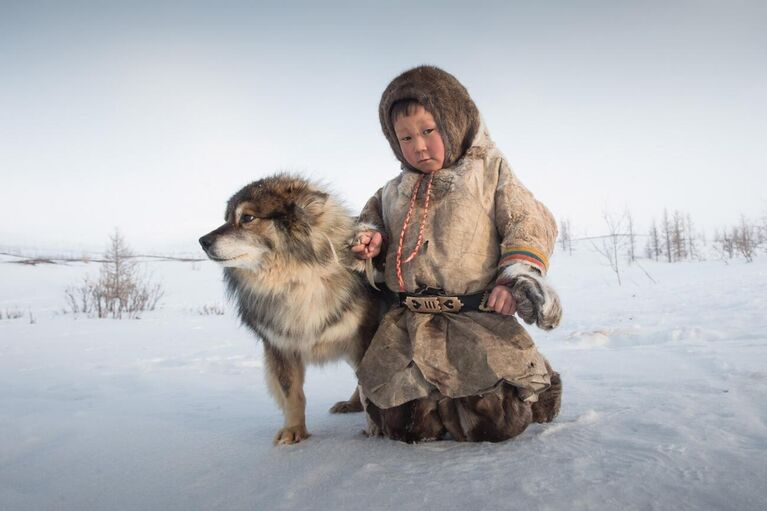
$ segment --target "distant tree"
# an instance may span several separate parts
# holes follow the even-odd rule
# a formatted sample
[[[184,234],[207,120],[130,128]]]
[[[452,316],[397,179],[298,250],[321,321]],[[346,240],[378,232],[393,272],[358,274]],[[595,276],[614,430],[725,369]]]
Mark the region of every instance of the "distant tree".
[[[616,276],[619,286],[622,285],[620,269],[620,255],[625,247],[626,234],[622,232],[624,230],[626,221],[625,217],[625,213],[620,216],[616,216],[606,211],[603,214],[603,218],[607,226],[608,234],[600,237],[601,243],[591,242],[594,249],[606,259]]]
[[[699,247],[705,248],[708,244],[708,242],[705,230],[702,229],[698,231],[697,241],[698,240],[700,244]],[[700,248],[699,248],[698,253],[701,254],[698,259],[703,259],[703,253]]]
[[[633,219],[630,212],[627,208],[624,215],[627,232],[627,243],[628,249],[627,254],[630,265],[636,261],[636,236],[634,230]]]
[[[736,250],[745,258],[747,262],[752,262],[758,245],[758,239],[757,228],[753,225],[749,223],[745,215],[741,215],[740,223],[738,227],[733,228],[733,242]]]
[[[687,242],[687,254],[690,259],[700,259],[700,252],[698,242],[701,236],[695,233],[695,227],[690,214],[688,212],[685,217],[685,238]]]
[[[560,219],[559,239],[560,245],[563,251],[567,251],[571,256],[573,251],[572,244],[572,233],[571,224],[569,219]]]
[[[761,221],[758,226],[758,242],[761,247],[767,248],[767,211],[766,209],[762,216]]]
[[[739,255],[745,258],[746,262],[752,262],[763,245],[761,234],[762,226],[758,223],[752,223],[746,216],[741,214],[740,220],[738,224],[729,228],[725,228],[721,231],[716,231],[714,237],[714,248],[721,259],[725,261]]]
[[[648,258],[655,259],[657,262],[662,252],[660,237],[657,227],[655,219],[653,219],[650,230],[649,234],[648,247]]]
[[[734,255],[735,250],[735,246],[732,235],[731,235],[729,230],[726,227],[722,232],[720,240],[721,247],[723,256],[728,259],[732,259]]]
[[[665,242],[664,246],[664,250],[666,254],[668,262],[672,262],[672,252],[673,252],[671,240],[671,224],[669,218],[667,209],[664,208],[662,230],[663,228],[663,237]]]
[[[687,254],[685,234],[685,222],[684,217],[680,211],[676,210],[675,211],[672,218],[671,227],[671,238],[673,250],[673,255],[672,259],[675,261],[680,261],[687,258]]]
[[[98,280],[94,282],[85,277],[79,286],[70,286],[65,291],[65,297],[72,312],[92,314],[100,318],[110,317],[120,319],[124,316],[135,319],[141,312],[154,309],[164,293],[160,284],[152,282],[150,278],[142,273],[134,255],[119,232],[116,230],[111,236],[100,269]]]

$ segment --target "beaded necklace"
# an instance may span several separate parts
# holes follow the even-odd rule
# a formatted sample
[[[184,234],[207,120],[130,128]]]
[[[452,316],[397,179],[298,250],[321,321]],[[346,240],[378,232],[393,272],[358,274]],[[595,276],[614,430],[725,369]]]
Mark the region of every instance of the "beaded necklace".
[[[418,237],[414,249],[403,262],[402,258],[402,254],[406,232],[410,224],[414,209],[418,192],[426,174],[422,174],[414,185],[409,205],[400,235],[396,256],[396,271],[400,292],[405,292],[405,285],[402,273],[402,264],[406,264],[413,260],[419,251],[423,243],[423,238],[430,202],[431,189],[435,171],[429,174],[422,217],[420,223]]]

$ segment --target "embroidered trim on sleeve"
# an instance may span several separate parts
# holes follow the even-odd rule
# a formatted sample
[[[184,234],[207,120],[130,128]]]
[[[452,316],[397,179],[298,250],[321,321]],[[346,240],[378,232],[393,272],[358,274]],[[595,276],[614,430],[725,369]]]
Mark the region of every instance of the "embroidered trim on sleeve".
[[[523,261],[538,267],[545,273],[548,267],[548,258],[541,252],[530,247],[525,247],[523,248],[516,248],[507,250],[503,252],[499,265],[499,267],[504,267],[516,261]]]

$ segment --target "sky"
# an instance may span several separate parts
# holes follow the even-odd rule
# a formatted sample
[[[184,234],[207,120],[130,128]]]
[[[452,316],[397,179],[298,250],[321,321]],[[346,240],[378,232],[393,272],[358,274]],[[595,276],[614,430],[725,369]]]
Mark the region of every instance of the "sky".
[[[561,219],[569,219],[576,235],[597,235],[606,231],[603,214],[630,210],[639,229],[644,229],[666,209],[687,212],[698,227],[708,231],[737,222],[741,214],[754,218],[767,215],[767,52],[767,3],[731,1],[376,2],[369,0],[350,2],[49,2],[0,0],[0,246],[101,249],[115,227],[139,251],[196,250],[196,239],[222,223],[225,202],[240,186],[279,171],[292,171],[329,185],[354,212],[400,169],[378,124],[377,108],[383,88],[400,72],[420,64],[438,65],[455,75],[470,91],[494,139],[522,182]]]

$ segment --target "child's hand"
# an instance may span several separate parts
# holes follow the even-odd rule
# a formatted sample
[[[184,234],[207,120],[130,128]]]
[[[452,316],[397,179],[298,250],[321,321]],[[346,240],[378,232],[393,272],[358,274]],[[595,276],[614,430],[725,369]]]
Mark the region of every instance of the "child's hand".
[[[380,252],[383,241],[383,238],[381,233],[377,231],[364,231],[357,237],[357,243],[351,246],[351,250],[358,259],[369,259],[377,256]]]
[[[493,309],[497,313],[504,315],[513,315],[516,311],[516,302],[509,288],[504,285],[496,285],[491,292],[487,301],[487,306]]]

